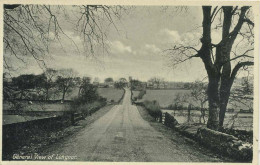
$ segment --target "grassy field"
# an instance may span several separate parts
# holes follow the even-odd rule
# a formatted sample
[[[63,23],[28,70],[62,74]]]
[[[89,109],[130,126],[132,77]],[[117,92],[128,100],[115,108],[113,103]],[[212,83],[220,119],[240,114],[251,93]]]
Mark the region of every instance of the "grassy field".
[[[166,108],[167,107],[171,104],[174,104],[174,99],[175,99],[177,94],[179,93],[182,95],[188,93],[190,93],[190,90],[178,89],[172,89],[168,90],[146,90],[146,94],[142,97],[144,98],[138,101],[150,100],[149,101],[157,100],[162,108]],[[233,102],[233,104],[228,104],[227,108],[232,108],[237,112],[241,109],[247,110],[249,109],[249,105],[254,103],[251,101],[250,103],[248,100],[247,105],[237,102]],[[200,107],[199,102],[191,101],[193,100],[188,100],[188,102],[189,102],[195,106],[196,106]],[[139,91],[133,91],[133,95],[138,97]],[[188,105],[188,103],[183,103],[183,104],[186,108]],[[203,106],[207,107],[207,103]]]
[[[109,88],[98,88],[98,90],[97,90],[99,95],[105,98],[109,101],[114,100],[116,102],[122,97],[124,92],[123,89]],[[78,94],[78,88],[75,88],[72,92],[65,97],[65,98],[70,100],[71,99],[77,96]]]
[[[107,101],[115,100],[114,101],[116,102],[120,100],[120,97],[121,99],[124,93],[124,90],[123,89],[107,88],[98,88],[98,91],[99,95],[107,99]]]
[[[249,131],[253,129],[253,114],[251,113],[243,113],[231,112],[227,112],[225,118],[224,123],[224,127],[227,128],[231,128],[239,130],[245,130]],[[167,112],[176,118],[177,121],[181,124],[187,123],[187,110],[183,110],[175,111],[175,116],[173,110],[169,110],[163,109],[162,110],[164,113]],[[195,110],[191,110],[191,119],[190,123],[199,123],[200,111]],[[208,111],[206,111],[206,115],[205,117],[207,123],[208,117]],[[203,123],[203,118],[202,121]]]
[[[117,101],[122,97],[124,91],[122,90],[124,89],[108,88],[98,88],[98,90],[97,90],[100,96],[105,97],[103,98],[107,98],[108,101],[112,100]],[[65,100],[71,100],[76,97],[78,96],[78,89],[77,87],[75,88],[69,93],[65,95]],[[60,96],[59,96],[54,99],[61,99],[61,93]]]
[[[29,105],[27,101],[20,101],[15,105],[9,102],[5,102],[7,101],[3,102],[3,110],[14,110],[33,111],[64,111],[69,110],[69,103],[65,103],[61,104],[60,102],[54,103],[46,103],[37,101],[33,101],[33,103]],[[122,90],[117,89],[113,88],[99,88],[98,91],[99,95],[105,98],[107,98],[108,101],[114,100],[115,102],[119,100],[123,95],[124,91]],[[73,94],[77,93],[75,92],[71,94]],[[70,96],[73,97],[72,95]]]
[[[70,105],[69,103],[65,103],[61,104],[60,102],[52,103],[46,103],[35,101],[32,102],[32,104],[28,104],[28,101],[20,101],[15,105],[9,102],[4,101],[6,102],[3,102],[3,110],[8,110],[29,111],[45,111],[43,112],[50,111],[66,111],[70,110]],[[16,115],[3,115],[3,122],[4,124],[8,124],[33,120],[54,116],[51,114],[52,113],[40,116],[36,116]],[[124,91],[122,90],[117,89],[113,88],[99,88],[98,91],[99,95],[105,98],[109,101],[113,100],[116,102],[120,100],[120,99],[123,95]],[[76,89],[65,99],[69,99],[75,97],[77,94],[77,89]],[[91,106],[96,106],[94,105],[89,105],[90,107],[88,108],[91,108]],[[56,115],[55,112],[54,115]]]
[[[147,100],[151,101],[156,100],[158,101],[161,107],[165,107],[169,106],[169,105],[174,103],[174,101],[173,101],[177,94],[178,93],[188,93],[191,91],[187,90],[183,90],[179,89],[181,90],[146,90],[146,94],[143,97],[142,101]]]
[[[244,106],[234,107],[232,105],[228,105],[229,108],[234,108],[236,112],[230,113],[232,112],[227,112],[226,115],[224,125],[227,129],[233,127],[234,129],[245,130],[252,130],[253,126],[253,114],[251,113],[238,113],[240,109],[245,109],[247,110],[248,108]],[[182,94],[191,92],[188,90],[146,90],[146,93],[141,101],[148,100],[152,101],[153,100],[157,100],[162,108],[169,113],[173,115],[174,110],[165,110],[167,106],[174,103],[174,98],[176,97],[177,93],[182,93]],[[187,121],[187,111],[183,110],[181,111],[177,111],[176,109],[176,113],[175,116],[178,122],[181,123],[186,123]],[[197,123],[199,123],[200,111],[192,110],[191,114],[191,118],[192,122]],[[138,95],[138,92],[133,92],[134,95]],[[207,120],[207,115],[208,111],[206,111],[206,122]]]
[[[133,91],[132,90],[133,94],[132,98],[137,97],[139,95],[140,91]]]
[[[33,102],[32,104],[28,104],[28,102],[26,101],[20,101],[16,104],[18,105],[15,105],[9,102],[4,102],[3,105],[3,110],[12,110],[35,111],[65,111],[69,110],[69,103],[62,103],[64,104],[58,103],[51,103]]]

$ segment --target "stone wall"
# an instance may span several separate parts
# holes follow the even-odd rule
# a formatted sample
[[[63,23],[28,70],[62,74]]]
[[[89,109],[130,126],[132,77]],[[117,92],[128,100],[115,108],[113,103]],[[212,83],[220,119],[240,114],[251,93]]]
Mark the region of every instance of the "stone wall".
[[[169,113],[165,113],[165,118],[164,125],[173,129],[179,132],[183,135],[193,139],[193,140],[197,141],[208,148],[210,148],[215,151],[225,156],[227,156],[233,158],[238,161],[243,162],[250,162],[252,161],[253,153],[253,147],[251,143],[245,142],[240,140],[232,135],[209,129],[204,126],[200,125],[180,125],[176,119],[171,115]]]
[[[206,128],[199,128],[197,131],[197,138],[199,142],[207,146],[212,149],[217,151],[225,155],[232,157],[237,160],[244,162],[252,161],[253,151],[252,144],[244,142],[235,137],[231,135],[216,131]]]

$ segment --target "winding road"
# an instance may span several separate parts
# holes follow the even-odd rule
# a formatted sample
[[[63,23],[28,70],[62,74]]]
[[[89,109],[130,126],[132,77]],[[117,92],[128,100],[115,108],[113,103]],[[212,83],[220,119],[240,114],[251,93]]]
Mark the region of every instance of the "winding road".
[[[209,160],[216,161],[216,157],[215,159],[202,153],[198,154],[199,151],[193,148],[193,151],[189,145],[190,144],[179,145],[177,140],[174,141],[166,137],[160,132],[156,130],[146,121],[142,118],[136,106],[131,104],[131,93],[129,89],[126,89],[125,95],[121,105],[116,105],[103,116],[91,124],[87,126],[73,136],[67,139],[58,147],[51,149],[51,154],[62,155],[76,156],[78,161],[111,161],[124,162],[128,161],[149,162],[195,162]]]

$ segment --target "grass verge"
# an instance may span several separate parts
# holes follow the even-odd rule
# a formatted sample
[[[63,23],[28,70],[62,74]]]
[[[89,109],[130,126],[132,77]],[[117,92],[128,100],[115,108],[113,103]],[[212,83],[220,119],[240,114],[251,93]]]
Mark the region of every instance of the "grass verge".
[[[232,162],[235,160],[225,157],[224,157],[221,155],[211,151],[210,149],[205,148],[205,147],[200,145],[195,141],[182,135],[170,128],[165,126],[161,123],[157,122],[149,113],[145,108],[141,106],[137,106],[137,108],[141,116],[144,120],[148,121],[151,126],[156,130],[159,132],[160,132],[166,137],[172,141],[173,143],[177,143],[179,147],[190,147],[192,148],[191,151],[195,150],[199,151],[194,154],[202,155],[201,154],[209,156],[207,157],[215,158],[217,163],[218,162],[220,161],[227,162]]]

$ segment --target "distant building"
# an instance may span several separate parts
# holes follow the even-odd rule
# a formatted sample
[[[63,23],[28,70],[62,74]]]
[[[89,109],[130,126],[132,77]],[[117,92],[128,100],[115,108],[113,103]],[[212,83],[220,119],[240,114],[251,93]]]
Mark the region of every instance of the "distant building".
[[[104,82],[105,86],[110,88],[114,87],[114,82],[105,82],[105,84]]]
[[[100,88],[104,88],[109,87],[104,83],[99,83],[98,86]]]
[[[97,81],[93,82],[93,85],[98,86],[99,86],[99,82],[95,82]]]

